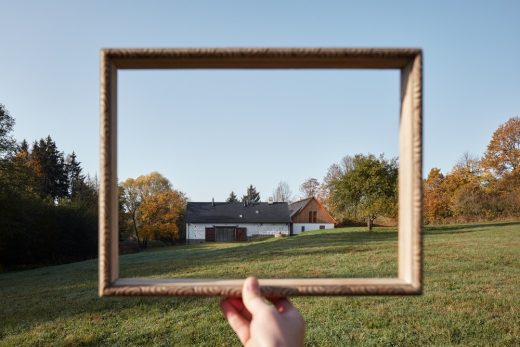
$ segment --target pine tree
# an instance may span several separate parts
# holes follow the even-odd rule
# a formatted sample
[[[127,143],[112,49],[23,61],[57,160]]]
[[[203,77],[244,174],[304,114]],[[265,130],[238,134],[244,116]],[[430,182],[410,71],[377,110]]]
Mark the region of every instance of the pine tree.
[[[232,191],[229,196],[226,200],[226,202],[238,202],[238,198],[236,194]]]
[[[62,152],[59,151],[55,143],[49,135],[46,139],[41,139],[37,142],[34,142],[31,153],[31,165],[38,183],[38,192],[41,198],[50,200],[55,203],[68,196],[68,186],[67,171],[65,165],[65,160]]]
[[[68,189],[68,195],[71,201],[75,201],[81,197],[81,193],[87,188],[85,184],[85,178],[82,172],[81,163],[77,159],[75,152],[73,150],[72,154],[67,156],[65,165],[67,177]]]
[[[16,147],[16,142],[12,136],[11,133],[13,130],[15,122],[14,118],[10,116],[9,112],[3,104],[0,104],[0,160],[5,158],[9,156]]]
[[[256,188],[251,184],[247,189],[246,193],[247,194],[242,197],[242,202],[251,203],[255,203],[260,202],[260,193],[256,191]]]

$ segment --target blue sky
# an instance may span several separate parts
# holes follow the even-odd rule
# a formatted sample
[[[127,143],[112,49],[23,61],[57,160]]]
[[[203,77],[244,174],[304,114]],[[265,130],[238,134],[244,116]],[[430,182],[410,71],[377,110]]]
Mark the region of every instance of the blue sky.
[[[425,174],[434,166],[448,172],[465,151],[479,156],[484,152],[494,130],[509,118],[520,114],[520,20],[520,2],[409,1],[385,2],[217,1],[120,2],[114,1],[0,1],[0,100],[16,119],[15,138],[32,141],[50,134],[65,153],[75,151],[87,172],[97,174],[99,165],[99,49],[103,47],[421,47],[425,56],[424,153]],[[248,184],[255,185],[265,200],[279,180],[287,181],[296,195],[303,180],[309,177],[323,178],[329,165],[348,154],[365,153],[396,155],[397,141],[399,76],[397,71],[209,71],[123,71],[119,81],[120,150],[119,177],[123,179],[156,170],[168,177],[176,188],[185,191],[193,201],[224,200],[231,190],[243,195]]]

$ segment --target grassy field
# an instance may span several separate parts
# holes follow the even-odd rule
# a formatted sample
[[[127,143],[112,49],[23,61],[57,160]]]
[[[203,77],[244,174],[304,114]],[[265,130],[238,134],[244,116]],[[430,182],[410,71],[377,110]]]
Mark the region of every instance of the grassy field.
[[[485,345],[520,346],[520,223],[463,225],[428,228],[425,233],[425,294],[417,297],[300,297],[292,299],[305,318],[307,326],[306,343],[311,346],[373,345],[377,346],[458,345]],[[238,345],[238,341],[218,310],[218,298],[97,298],[97,262],[93,260],[0,275],[0,346],[46,345],[59,346],[101,345],[136,346],[200,345],[217,346]],[[279,277],[396,276],[396,232],[391,229],[379,229],[372,233],[352,228],[324,232],[319,231],[284,239],[270,239],[246,243],[209,244],[164,248],[121,257],[122,276],[181,277],[243,277],[250,274],[260,276]]]

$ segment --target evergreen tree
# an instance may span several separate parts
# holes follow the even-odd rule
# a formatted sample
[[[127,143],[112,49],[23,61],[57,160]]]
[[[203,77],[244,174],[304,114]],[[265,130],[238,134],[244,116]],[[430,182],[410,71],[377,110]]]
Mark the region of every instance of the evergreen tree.
[[[2,160],[9,156],[16,147],[16,142],[12,136],[11,133],[13,130],[15,122],[14,118],[10,116],[9,112],[3,104],[0,104],[0,160]]]
[[[71,201],[75,201],[81,197],[81,193],[87,188],[85,182],[85,178],[82,172],[81,163],[77,159],[75,152],[73,150],[72,154],[67,156],[65,165],[67,177],[68,189],[68,195]]]
[[[67,172],[63,152],[58,151],[56,144],[49,135],[46,139],[41,139],[37,142],[34,142],[31,153],[31,166],[36,177],[40,197],[44,199],[49,199],[55,203],[68,196],[68,185]]]
[[[251,184],[247,189],[246,193],[247,194],[242,197],[242,202],[251,203],[255,203],[260,202],[260,193],[256,191],[256,188]]]
[[[238,202],[238,198],[236,194],[232,191],[229,196],[226,200],[226,202]]]

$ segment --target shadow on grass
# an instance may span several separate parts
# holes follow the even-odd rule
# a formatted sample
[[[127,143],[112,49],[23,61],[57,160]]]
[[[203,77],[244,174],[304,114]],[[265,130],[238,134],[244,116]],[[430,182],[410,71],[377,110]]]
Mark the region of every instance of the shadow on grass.
[[[363,232],[356,231],[352,232],[344,231],[311,232],[307,234],[278,239],[272,239],[260,242],[233,243],[231,247],[227,244],[218,244],[212,243],[205,246],[171,248],[167,251],[151,252],[145,252],[135,255],[129,255],[122,258],[121,265],[123,277],[153,276],[158,277],[168,274],[170,276],[176,273],[188,272],[192,268],[196,269],[202,266],[212,267],[216,269],[256,261],[285,262],[292,257],[299,257],[316,256],[318,260],[320,255],[333,255],[344,256],[348,254],[358,254],[372,251],[370,244],[380,242],[397,241],[397,233],[393,231]],[[222,245],[226,248],[216,248]]]
[[[494,228],[498,227],[518,225],[520,228],[520,222],[515,221],[513,222],[504,222],[486,223],[464,224],[443,225],[425,226],[424,229],[424,233],[428,235],[431,234],[449,234],[466,233],[479,231],[488,228]]]
[[[177,309],[181,306],[188,310],[191,303],[205,301],[216,304],[216,299],[189,297],[150,298],[146,297],[124,298],[97,298],[97,261],[82,262],[2,275],[0,293],[6,301],[0,308],[5,310],[6,315],[0,319],[0,338],[10,335],[15,335],[32,329],[36,326],[79,316],[87,322],[94,322],[102,317],[120,316],[137,308],[144,307],[146,311],[159,307],[163,309]],[[170,247],[163,249],[121,256],[121,266],[129,270],[125,277],[145,274],[147,276],[175,276],[176,272],[188,272],[202,267],[213,268],[221,267],[225,269],[238,262],[244,264],[261,259],[284,262],[293,257],[328,255],[362,254],[372,249],[367,245],[390,240],[397,240],[397,233],[393,231],[383,231],[367,232],[343,230],[324,231],[310,231],[298,236],[254,242],[226,244],[207,244]],[[70,340],[74,344],[97,344],[99,336],[92,340]],[[363,269],[358,275],[364,277],[372,277],[364,275]],[[39,286],[33,288],[35,279]]]

